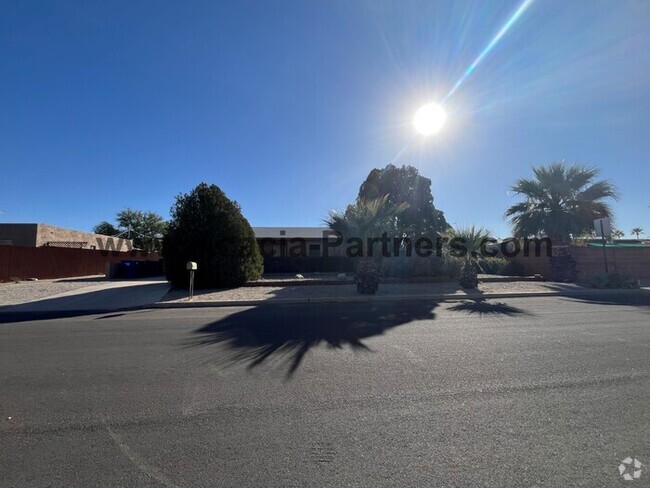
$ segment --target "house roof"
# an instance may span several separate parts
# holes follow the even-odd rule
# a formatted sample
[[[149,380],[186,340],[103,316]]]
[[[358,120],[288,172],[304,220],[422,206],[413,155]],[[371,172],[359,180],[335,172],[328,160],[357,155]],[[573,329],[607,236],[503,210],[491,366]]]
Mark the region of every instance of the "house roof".
[[[329,229],[325,227],[253,227],[256,238],[261,239],[265,238],[278,239],[290,239],[294,238],[313,239],[323,239],[323,232],[329,232]]]

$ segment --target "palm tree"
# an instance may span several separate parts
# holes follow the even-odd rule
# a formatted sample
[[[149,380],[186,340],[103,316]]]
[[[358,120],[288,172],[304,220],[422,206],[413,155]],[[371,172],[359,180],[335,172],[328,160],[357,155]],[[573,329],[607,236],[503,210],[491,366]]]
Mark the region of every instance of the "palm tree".
[[[626,234],[622,231],[618,229],[614,229],[611,233],[612,238],[616,239],[620,239],[624,237],[625,235]]]
[[[524,201],[511,206],[504,214],[510,219],[515,237],[524,237],[545,235],[551,238],[555,244],[567,244],[571,237],[584,234],[590,230],[595,219],[612,216],[612,211],[606,200],[609,199],[618,200],[618,194],[614,186],[606,180],[594,181],[599,172],[597,169],[575,164],[569,166],[562,161],[545,166],[533,168],[534,178],[519,179],[511,188],[513,192],[524,197]]]
[[[361,276],[378,276],[377,265],[373,257],[369,256],[367,245],[370,238],[380,237],[383,232],[394,234],[395,228],[395,218],[408,208],[408,204],[390,205],[387,195],[380,198],[368,200],[360,199],[348,206],[344,212],[336,211],[331,211],[328,219],[323,220],[331,230],[338,232],[346,239],[355,238],[361,240],[362,253],[357,264],[357,279]]]
[[[478,284],[477,268],[479,267],[478,263],[478,259],[481,255],[482,248],[485,243],[490,237],[490,232],[481,227],[470,226],[472,227],[452,228],[440,235],[446,238],[448,242],[454,239],[464,248],[465,252],[462,256],[455,252],[454,248],[446,247],[446,256],[460,261],[461,265],[459,283],[463,288],[477,288]]]
[[[639,235],[645,231],[643,229],[639,227],[636,227],[631,230],[631,233],[636,235],[637,240],[639,239]]]

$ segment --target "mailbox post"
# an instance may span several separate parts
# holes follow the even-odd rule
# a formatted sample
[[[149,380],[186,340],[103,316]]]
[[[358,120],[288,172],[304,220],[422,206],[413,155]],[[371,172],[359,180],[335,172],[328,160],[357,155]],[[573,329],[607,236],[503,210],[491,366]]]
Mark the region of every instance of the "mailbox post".
[[[193,300],[194,286],[194,274],[195,272],[198,268],[197,263],[191,261],[187,263],[186,268],[190,273],[189,290],[189,300]]]

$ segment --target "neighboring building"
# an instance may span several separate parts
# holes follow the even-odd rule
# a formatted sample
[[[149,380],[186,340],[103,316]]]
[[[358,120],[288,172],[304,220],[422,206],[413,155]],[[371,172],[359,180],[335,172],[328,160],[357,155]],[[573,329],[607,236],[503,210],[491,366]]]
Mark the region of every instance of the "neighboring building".
[[[330,229],[323,227],[253,227],[254,233],[264,259],[264,268],[266,273],[313,272],[344,272],[352,269],[351,260],[344,256],[344,246],[336,245],[337,238]],[[324,250],[326,243],[329,243],[328,249]]]
[[[1,223],[0,228],[0,245],[32,247],[57,247],[125,251],[133,250],[132,240],[62,228],[45,224],[27,223]]]
[[[298,257],[294,254],[301,252],[303,257],[319,257],[323,256],[323,238],[331,232],[328,228],[320,227],[253,227],[254,232],[262,253],[264,257]]]

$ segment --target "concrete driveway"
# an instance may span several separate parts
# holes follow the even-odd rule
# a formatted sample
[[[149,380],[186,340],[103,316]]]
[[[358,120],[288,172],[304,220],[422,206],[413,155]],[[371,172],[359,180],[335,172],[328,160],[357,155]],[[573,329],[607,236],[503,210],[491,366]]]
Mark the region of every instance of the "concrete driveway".
[[[88,285],[79,287],[69,291],[32,300],[27,295],[24,303],[0,307],[1,313],[50,312],[65,312],[104,311],[124,309],[149,305],[158,301],[170,290],[170,285],[162,278],[145,278],[136,280],[120,280],[95,282],[95,280],[87,280]],[[31,286],[38,286],[39,283],[35,283]]]

